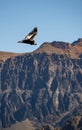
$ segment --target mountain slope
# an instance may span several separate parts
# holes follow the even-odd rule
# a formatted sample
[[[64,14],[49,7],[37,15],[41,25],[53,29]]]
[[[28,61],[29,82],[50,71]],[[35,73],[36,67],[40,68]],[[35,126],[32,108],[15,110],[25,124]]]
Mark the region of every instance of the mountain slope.
[[[40,127],[44,124],[50,124],[53,126],[63,125],[63,124],[66,120],[74,115],[77,115],[82,113],[82,39],[80,39],[71,44],[63,42],[57,42],[47,43],[47,42],[41,45],[38,49],[31,53],[24,54],[18,55],[20,54],[12,55],[14,57],[9,57],[9,54],[4,61],[0,57],[0,64],[1,78],[0,85],[1,83],[0,90],[0,117],[2,125],[2,127],[9,127],[19,121],[21,122],[22,121],[26,119],[30,119],[34,125],[34,126],[39,127]]]
[[[5,52],[1,51],[0,54],[0,59],[1,61],[5,61],[6,59],[15,57],[19,55],[23,55],[21,54],[13,53],[9,52]]]
[[[28,120],[24,120],[26,121],[18,122],[10,127],[11,128],[7,127],[9,128],[1,128],[0,130],[35,130],[35,127],[34,129],[30,121]]]
[[[65,124],[61,129],[62,130],[82,130],[82,116],[78,116],[74,117],[68,120]]]

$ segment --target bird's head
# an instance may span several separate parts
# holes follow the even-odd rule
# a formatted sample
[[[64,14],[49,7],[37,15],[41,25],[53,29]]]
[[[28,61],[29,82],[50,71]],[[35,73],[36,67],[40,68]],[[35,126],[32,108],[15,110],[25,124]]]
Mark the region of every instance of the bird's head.
[[[34,29],[34,32],[37,32],[38,30],[36,26]]]

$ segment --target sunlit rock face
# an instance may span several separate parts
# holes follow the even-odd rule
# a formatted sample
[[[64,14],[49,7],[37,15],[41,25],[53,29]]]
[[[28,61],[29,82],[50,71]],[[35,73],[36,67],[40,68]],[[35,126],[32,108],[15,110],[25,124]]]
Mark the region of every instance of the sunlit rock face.
[[[55,126],[57,123],[62,124],[61,122],[69,117],[82,113],[82,47],[82,43],[81,39],[72,44],[63,42],[58,42],[46,43],[42,44],[42,46],[32,53],[22,54],[18,56],[16,55],[4,58],[4,55],[3,57],[0,61],[0,110],[0,117],[2,125],[2,127],[8,127],[17,122],[17,121],[21,121],[26,119],[28,118],[29,119],[37,125],[45,123],[48,123]]]

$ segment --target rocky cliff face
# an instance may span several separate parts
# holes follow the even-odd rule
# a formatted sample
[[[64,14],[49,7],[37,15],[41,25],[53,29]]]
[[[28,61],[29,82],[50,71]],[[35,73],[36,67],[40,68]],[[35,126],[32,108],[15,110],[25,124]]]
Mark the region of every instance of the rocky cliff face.
[[[66,122],[62,128],[60,129],[63,130],[82,130],[82,116],[77,116],[73,118],[72,118],[67,121]]]
[[[34,52],[17,56],[17,54],[13,56],[9,56],[5,58],[0,60],[0,112],[0,116],[2,127],[8,127],[17,122],[17,121],[21,121],[27,119],[27,118],[33,122],[35,126],[37,126],[48,123],[54,126],[57,125],[62,125],[65,120],[74,115],[77,115],[82,113],[82,40],[80,39],[72,44],[71,44],[63,42],[59,42],[45,43],[39,48],[35,51]]]

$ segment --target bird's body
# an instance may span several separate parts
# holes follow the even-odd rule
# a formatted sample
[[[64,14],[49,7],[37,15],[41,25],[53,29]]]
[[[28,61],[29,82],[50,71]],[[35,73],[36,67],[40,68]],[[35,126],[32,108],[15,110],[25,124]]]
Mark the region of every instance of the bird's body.
[[[35,41],[33,40],[28,40],[30,39],[26,40],[22,40],[17,42],[19,43],[23,43],[27,44],[36,45]]]
[[[38,31],[38,29],[36,27],[32,30],[34,31],[32,31],[22,40],[17,42],[19,43],[23,43],[32,45],[36,45],[35,40],[34,42],[34,38]]]

